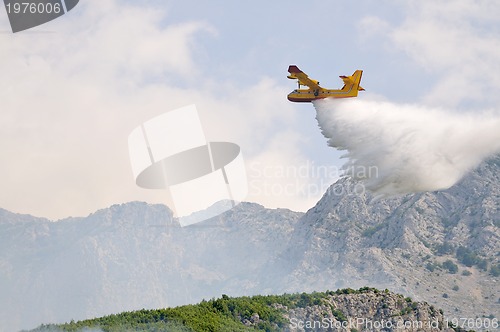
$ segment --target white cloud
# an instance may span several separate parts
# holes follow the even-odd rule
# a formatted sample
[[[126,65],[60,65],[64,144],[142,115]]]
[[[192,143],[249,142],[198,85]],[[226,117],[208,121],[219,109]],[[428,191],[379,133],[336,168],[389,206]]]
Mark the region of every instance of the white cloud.
[[[418,1],[411,1],[405,11],[406,16],[402,23],[389,29],[385,28],[385,24],[373,18],[368,18],[364,20],[369,26],[384,27],[384,31],[389,31],[388,35],[394,46],[404,51],[417,63],[430,72],[436,74],[437,84],[423,100],[427,103],[451,107],[456,106],[465,101],[478,101],[486,105],[493,105],[500,101],[498,94],[492,93],[500,87],[500,79],[497,74],[499,70],[500,48],[500,39],[497,34],[498,28],[498,21],[496,13],[500,12],[500,3],[493,0],[476,1],[470,0],[438,1],[434,2]]]
[[[172,83],[197,71],[191,45],[199,33],[211,30],[204,22],[190,22],[173,26],[161,27],[164,12],[145,9],[139,6],[119,5],[114,1],[105,1],[98,4],[84,3],[78,7],[77,15],[68,14],[66,19],[59,19],[57,24],[46,25],[57,32],[49,33],[1,34],[0,38],[4,49],[1,56],[2,77],[0,78],[2,109],[0,116],[1,136],[0,144],[3,154],[0,170],[3,178],[3,189],[0,199],[2,206],[13,210],[51,217],[62,217],[72,214],[83,214],[117,201],[123,195],[134,191],[127,183],[130,178],[126,148],[127,133],[148,114],[161,112],[161,107],[181,100],[183,94],[163,83],[152,84],[145,82],[151,77],[158,76]]]
[[[247,172],[249,183],[249,193],[248,197],[249,201],[265,202],[266,206],[271,208],[290,207],[294,210],[304,211],[312,207],[321,197],[328,188],[338,177],[336,169],[318,165],[304,157],[300,150],[303,138],[295,132],[290,130],[278,133],[267,142],[267,148],[257,155],[247,159]]]
[[[2,111],[0,115],[0,148],[3,154],[0,170],[3,189],[0,195],[0,206],[10,210],[52,218],[60,218],[72,215],[84,215],[111,204],[133,200],[168,203],[169,199],[167,192],[140,189],[135,186],[128,159],[127,138],[131,130],[144,121],[172,109],[192,103],[197,105],[208,140],[233,141],[242,147],[244,157],[250,160],[259,155],[264,156],[276,151],[272,142],[297,123],[296,111],[286,100],[286,90],[270,78],[260,78],[246,89],[239,89],[231,83],[218,82],[216,77],[204,77],[202,68],[197,64],[196,42],[199,37],[211,36],[216,32],[208,23],[193,21],[169,26],[167,11],[149,9],[139,5],[122,4],[112,0],[97,3],[85,2],[65,17],[44,25],[44,29],[54,29],[53,33],[0,34],[3,51],[0,55],[2,75],[0,96]],[[298,148],[282,154],[282,164],[302,158]],[[257,201],[266,205],[266,196],[254,197]]]
[[[366,16],[360,19],[358,26],[359,34],[363,41],[366,41],[373,38],[374,36],[379,35],[385,34],[391,28],[388,22],[376,16]]]

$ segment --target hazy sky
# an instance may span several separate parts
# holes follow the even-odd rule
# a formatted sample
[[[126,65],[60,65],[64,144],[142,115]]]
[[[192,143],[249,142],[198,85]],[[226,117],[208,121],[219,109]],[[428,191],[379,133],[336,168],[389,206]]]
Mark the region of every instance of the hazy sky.
[[[498,109],[500,82],[500,4],[497,0],[415,1],[363,1],[349,2],[327,1],[153,1],[81,0],[79,5],[65,16],[28,31],[11,34],[4,6],[0,11],[0,67],[0,148],[1,208],[53,219],[84,215],[113,204],[135,200],[169,204],[167,192],[141,189],[135,185],[129,161],[127,139],[130,132],[142,122],[170,110],[193,103],[197,106],[206,136],[210,141],[229,141],[240,145],[246,162],[250,191],[247,200],[268,206],[304,210],[313,206],[336,176],[341,154],[328,146],[318,127],[315,111],[311,104],[294,104],[287,101],[286,94],[295,88],[295,82],[286,79],[288,65],[295,64],[326,87],[341,87],[338,75],[350,74],[357,69],[364,69],[362,85],[366,90],[359,98],[390,101],[397,104],[427,105],[459,112]]]

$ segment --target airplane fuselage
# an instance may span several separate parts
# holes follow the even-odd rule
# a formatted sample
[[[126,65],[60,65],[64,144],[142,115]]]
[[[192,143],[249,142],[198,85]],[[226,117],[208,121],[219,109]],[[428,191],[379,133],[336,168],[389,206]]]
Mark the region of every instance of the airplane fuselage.
[[[356,97],[358,93],[357,89],[346,90],[330,89],[323,89],[319,90],[307,89],[296,89],[287,95],[287,100],[294,102],[311,102],[314,100],[328,98],[345,98]]]

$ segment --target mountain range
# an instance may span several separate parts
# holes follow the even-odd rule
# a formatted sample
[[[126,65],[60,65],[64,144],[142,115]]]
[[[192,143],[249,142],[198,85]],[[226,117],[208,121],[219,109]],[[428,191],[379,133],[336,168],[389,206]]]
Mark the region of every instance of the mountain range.
[[[208,221],[182,228],[166,206],[136,202],[114,205],[84,217],[54,221],[0,210],[0,317],[2,332],[31,328],[41,324],[77,320],[144,308],[149,309],[193,303],[227,294],[233,296],[334,290],[339,288],[368,286],[391,290],[444,309],[445,316],[452,318],[498,317],[500,310],[500,155],[482,163],[459,183],[448,190],[413,194],[396,197],[375,197],[348,178],[343,178],[333,184],[318,203],[305,214],[284,209],[267,209],[255,203],[242,203],[230,211]]]

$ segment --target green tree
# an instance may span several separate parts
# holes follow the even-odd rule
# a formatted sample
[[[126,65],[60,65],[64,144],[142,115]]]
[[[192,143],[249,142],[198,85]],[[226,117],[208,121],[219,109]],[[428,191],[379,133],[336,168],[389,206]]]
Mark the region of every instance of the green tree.
[[[447,270],[448,270],[448,272],[452,274],[456,274],[458,271],[458,266],[455,264],[450,260],[446,260],[446,261],[442,263],[442,267]]]

